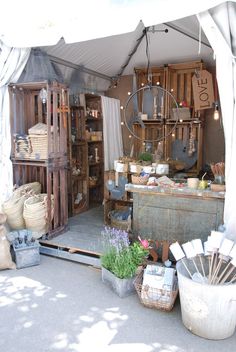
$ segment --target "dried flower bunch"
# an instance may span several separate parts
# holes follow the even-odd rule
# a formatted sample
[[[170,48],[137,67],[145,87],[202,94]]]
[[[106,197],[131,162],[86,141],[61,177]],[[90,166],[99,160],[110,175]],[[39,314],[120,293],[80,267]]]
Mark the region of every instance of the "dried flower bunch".
[[[116,276],[121,279],[126,278],[130,278],[135,275],[139,265],[143,264],[143,261],[148,254],[148,250],[139,242],[135,242],[130,245],[129,237],[127,232],[123,230],[108,227],[104,227],[106,228],[102,231],[102,235],[104,247],[104,251],[101,257],[101,263],[103,267],[110,271]]]

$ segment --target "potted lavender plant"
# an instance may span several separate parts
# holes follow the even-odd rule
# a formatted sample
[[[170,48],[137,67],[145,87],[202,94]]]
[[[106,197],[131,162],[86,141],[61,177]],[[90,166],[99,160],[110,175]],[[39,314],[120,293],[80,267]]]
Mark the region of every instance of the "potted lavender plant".
[[[141,242],[135,242],[130,244],[128,233],[123,230],[107,227],[102,232],[104,247],[104,251],[101,256],[102,274],[102,280],[106,283],[122,298],[134,292],[135,290],[133,283],[139,266],[143,263],[144,259],[149,253],[147,249],[143,246]]]

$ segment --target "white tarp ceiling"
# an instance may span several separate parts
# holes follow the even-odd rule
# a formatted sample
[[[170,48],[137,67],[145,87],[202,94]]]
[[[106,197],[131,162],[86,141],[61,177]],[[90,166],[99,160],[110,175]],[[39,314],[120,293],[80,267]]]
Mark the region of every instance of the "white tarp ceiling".
[[[183,0],[100,0],[88,0],[84,1],[74,0],[68,0],[63,3],[53,0],[41,0],[36,3],[31,0],[8,0],[1,4],[0,38],[6,45],[16,47],[30,47],[56,44],[62,36],[67,43],[77,42],[134,31],[141,19],[146,27],[165,22],[174,20],[195,14],[217,5],[224,1],[216,0],[193,1]]]
[[[116,77],[122,67],[126,62],[128,57],[145,27],[154,26],[154,30],[169,29],[168,33],[160,32],[148,33],[151,66],[156,66],[168,63],[202,59],[206,64],[214,65],[212,48],[202,43],[200,54],[198,42],[174,29],[162,24],[170,21],[182,31],[193,36],[198,40],[199,34],[199,24],[195,14],[217,5],[223,1],[217,0],[205,0],[191,3],[187,0],[99,0],[89,0],[85,1],[67,0],[66,6],[59,6],[57,1],[41,0],[38,4],[35,11],[35,3],[30,0],[8,0],[1,8],[2,17],[0,24],[0,38],[6,45],[16,47],[41,47],[50,55],[97,72],[109,77]],[[147,63],[145,37],[122,74],[133,74],[133,67],[145,67]],[[61,67],[64,72],[64,77],[66,84],[70,81],[72,70]],[[205,36],[201,33],[203,43],[209,44]]]
[[[145,27],[141,21],[136,30],[133,32],[82,42],[70,44],[66,44],[62,38],[55,46],[42,47],[49,55],[71,62],[74,64],[84,66],[89,69],[103,74],[112,78],[117,75],[129,56],[132,50],[135,46]],[[197,60],[201,59],[209,65],[214,65],[213,52],[203,32],[202,35],[202,41],[208,45],[201,43],[201,50],[199,55],[199,45],[198,40],[199,24],[195,15],[181,20],[175,21],[170,24],[195,37],[195,40],[173,28],[163,24],[152,27],[148,33],[148,39],[150,55],[150,66],[157,66],[170,63]],[[144,36],[137,50],[132,57],[128,65],[124,70],[123,75],[132,74],[134,67],[147,67],[146,44],[146,40]],[[168,29],[168,33],[157,31]],[[155,32],[151,32],[154,28]]]

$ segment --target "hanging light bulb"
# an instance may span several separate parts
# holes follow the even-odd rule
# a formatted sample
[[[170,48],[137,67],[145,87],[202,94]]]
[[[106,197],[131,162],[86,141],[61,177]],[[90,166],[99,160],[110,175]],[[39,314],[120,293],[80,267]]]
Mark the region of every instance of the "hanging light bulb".
[[[45,104],[47,100],[47,90],[44,88],[42,88],[39,93],[39,96],[43,104]]]
[[[219,120],[220,117],[219,112],[219,106],[218,102],[215,102],[215,106],[214,115],[213,113],[214,120]]]

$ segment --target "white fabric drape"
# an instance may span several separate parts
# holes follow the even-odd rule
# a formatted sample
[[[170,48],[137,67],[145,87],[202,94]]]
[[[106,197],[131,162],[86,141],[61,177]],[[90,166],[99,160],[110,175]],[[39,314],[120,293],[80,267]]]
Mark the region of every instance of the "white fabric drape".
[[[123,156],[123,144],[121,127],[120,106],[120,101],[116,99],[103,96],[101,98],[102,103],[103,121],[104,146],[104,165],[105,171],[112,170],[114,167],[114,160],[118,159],[118,158]]]
[[[236,51],[236,4],[231,2],[227,2],[210,11],[207,11],[198,15],[200,23],[215,53],[216,59],[216,69],[219,91],[225,137],[226,188],[224,214],[224,221],[226,229],[226,233],[227,237],[236,240],[236,218],[235,214],[236,202],[236,187],[235,183],[236,167],[236,80],[236,63],[235,59]]]
[[[20,49],[12,48],[5,46],[0,40],[0,208],[1,210],[1,205],[9,196],[12,191],[13,185],[12,164],[10,160],[11,146],[11,140],[9,108],[9,100],[8,85],[10,82],[15,83],[18,79],[23,70],[28,59],[30,53],[30,49]]]

